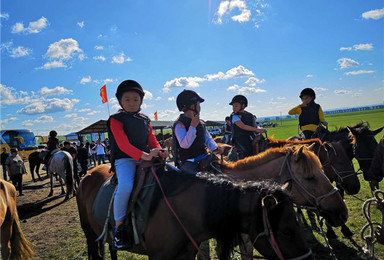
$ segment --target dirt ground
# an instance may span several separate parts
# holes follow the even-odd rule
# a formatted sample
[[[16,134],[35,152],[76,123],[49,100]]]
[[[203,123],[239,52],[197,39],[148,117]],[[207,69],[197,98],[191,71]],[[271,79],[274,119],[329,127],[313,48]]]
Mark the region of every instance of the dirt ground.
[[[17,196],[17,202],[18,210],[21,222],[21,227],[27,238],[32,244],[35,254],[33,259],[87,259],[87,249],[85,237],[81,228],[78,213],[76,199],[73,197],[65,201],[65,195],[61,194],[60,186],[58,181],[54,181],[54,191],[52,197],[48,197],[50,189],[49,179],[44,171],[40,170],[40,174],[43,180],[34,182],[29,172],[29,165],[26,163],[28,174],[23,176],[23,190],[24,196]],[[359,246],[355,245],[349,245],[345,239],[341,239],[333,241],[332,245],[337,253],[337,259],[367,259],[367,257],[358,250]],[[313,232],[308,228],[305,232],[312,248],[316,254],[316,259],[329,259],[329,250],[324,247],[323,239],[319,237],[317,233],[315,238]],[[126,252],[119,252],[119,259],[148,259],[143,256],[132,255]],[[108,250],[106,248],[106,255],[105,259],[109,259]],[[211,257],[214,250],[212,246],[211,251]],[[339,238],[341,232],[337,231]],[[234,259],[240,259],[238,255]]]

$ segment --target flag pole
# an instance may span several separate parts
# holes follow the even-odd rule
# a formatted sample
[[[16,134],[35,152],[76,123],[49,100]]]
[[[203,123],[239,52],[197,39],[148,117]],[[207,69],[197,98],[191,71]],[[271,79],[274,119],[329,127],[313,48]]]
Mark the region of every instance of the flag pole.
[[[109,101],[107,101],[108,112],[109,118],[110,116],[110,112],[109,105]]]

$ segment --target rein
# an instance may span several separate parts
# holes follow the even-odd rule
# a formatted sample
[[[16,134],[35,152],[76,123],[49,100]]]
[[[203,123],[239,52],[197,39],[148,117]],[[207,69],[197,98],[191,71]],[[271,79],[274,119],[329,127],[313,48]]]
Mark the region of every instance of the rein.
[[[205,259],[207,259],[207,258],[203,252],[201,250],[191,235],[181,221],[177,214],[174,210],[167,198],[165,194],[160,181],[156,173],[153,168],[154,167],[151,167],[151,171],[162,193],[164,200],[166,203],[168,207],[177,220],[187,236],[192,243],[195,248],[201,256]]]
[[[273,250],[280,260],[285,260],[284,256],[283,256],[275,238],[273,231],[270,224],[268,215],[268,211],[264,203],[264,201],[267,197],[271,197],[278,203],[275,197],[271,194],[269,194],[269,190],[268,190],[266,195],[262,198],[261,202],[263,214],[263,221],[264,231],[258,234],[254,240],[252,244],[254,246],[258,239],[259,238],[264,235],[266,236]],[[287,260],[299,260],[304,259],[311,255],[312,253],[311,249],[308,249],[310,250],[306,253],[300,256],[294,258],[286,259]],[[253,258],[257,258],[259,259],[264,257],[256,256],[252,256]],[[243,255],[245,254],[239,253]]]
[[[288,170],[288,179],[285,181],[290,181],[292,180],[294,182],[303,190],[307,197],[310,197],[314,202],[315,203],[311,203],[313,207],[306,207],[308,208],[317,211],[319,211],[320,207],[320,204],[321,200],[338,192],[338,189],[335,187],[327,193],[317,197],[307,190],[301,182],[293,175],[288,158],[293,154],[291,152],[286,155],[280,171],[279,176],[281,176],[283,172],[285,165]]]

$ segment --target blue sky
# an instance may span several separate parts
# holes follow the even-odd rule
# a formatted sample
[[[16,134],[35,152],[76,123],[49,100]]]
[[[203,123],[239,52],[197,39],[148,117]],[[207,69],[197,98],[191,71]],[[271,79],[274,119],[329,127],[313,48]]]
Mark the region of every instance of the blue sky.
[[[333,1],[265,0],[200,1],[196,0],[172,1],[163,0],[147,1],[64,1],[40,0],[32,1],[6,0],[1,2],[1,80],[0,91],[1,129],[26,128],[45,135],[52,128],[63,134],[79,130],[100,119],[108,119],[107,104],[102,104],[99,89],[106,83],[111,114],[117,111],[118,104],[114,96],[118,84],[125,79],[133,79],[139,82],[147,92],[141,111],[153,119],[153,113],[157,111],[160,120],[174,120],[178,114],[175,102],[177,96],[184,88],[196,90],[206,101],[202,105],[201,118],[207,120],[222,120],[232,112],[228,104],[233,96],[240,93],[246,95],[249,101],[248,110],[259,117],[286,114],[289,109],[300,102],[298,96],[303,87],[315,88],[318,96],[316,100],[325,110],[330,109],[384,103],[384,77],[383,73],[384,53],[384,1],[348,0]]]

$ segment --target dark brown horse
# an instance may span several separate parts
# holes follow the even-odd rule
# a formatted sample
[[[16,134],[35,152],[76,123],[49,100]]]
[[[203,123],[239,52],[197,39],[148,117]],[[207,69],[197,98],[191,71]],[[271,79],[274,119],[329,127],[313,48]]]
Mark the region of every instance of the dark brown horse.
[[[41,182],[42,180],[42,179],[39,173],[40,168],[40,164],[44,164],[44,162],[40,157],[40,152],[37,151],[32,153],[28,156],[29,168],[30,166],[30,172],[32,176],[33,181],[36,182],[35,176],[34,174],[36,170],[37,177],[38,177]],[[47,177],[48,175],[48,170],[47,172]]]
[[[217,239],[225,246],[220,259],[226,259],[228,251],[234,238],[243,233],[250,235],[254,243],[255,248],[268,259],[290,258],[305,259],[309,257],[311,253],[303,236],[289,197],[279,188],[256,182],[248,182],[241,184],[231,181],[226,177],[219,177],[211,175],[197,176],[167,171],[159,167],[156,171],[159,175],[162,185],[170,203],[186,228],[197,243],[213,238]],[[150,259],[194,259],[197,251],[168,207],[157,186],[151,206],[150,214],[145,233],[145,246],[135,246],[129,251],[137,253],[148,255]],[[92,207],[99,188],[111,175],[107,166],[101,165],[90,171],[82,180],[76,196],[82,228],[87,239],[89,259],[103,259],[104,245],[100,242],[94,242],[102,232],[103,227],[96,223],[92,216]],[[117,259],[116,252],[112,250],[111,255],[112,259]],[[107,242],[111,244],[111,238],[108,234]],[[281,252],[281,257],[276,256]]]
[[[294,140],[276,139],[269,137],[269,147],[282,147],[286,145],[296,145],[305,144],[310,145],[309,149],[315,153],[319,158],[323,168],[325,174],[331,182],[335,182],[339,188],[341,188],[351,195],[359,193],[360,187],[360,183],[352,163],[349,159],[340,141],[328,143],[329,142],[323,142],[318,138],[303,140],[298,141]]]
[[[245,158],[234,163],[221,162],[221,168],[223,173],[235,178],[254,181],[266,180],[270,179],[282,185],[285,190],[289,191],[292,195],[293,200],[296,205],[309,207],[315,209],[325,218],[327,222],[333,226],[339,226],[345,223],[348,217],[348,212],[345,204],[340,195],[330,182],[323,172],[321,164],[317,156],[303,145],[278,148],[271,148],[264,152],[257,155]]]
[[[383,180],[384,174],[384,136],[383,136],[380,141],[377,147],[369,170],[366,174],[364,172],[364,179],[371,182],[371,188],[372,190],[379,189],[379,187],[378,183]]]
[[[1,179],[0,180],[0,222],[1,230],[0,228],[1,251],[1,259],[6,260],[10,259],[15,260],[20,260],[29,259],[33,256],[33,251],[29,242],[25,237],[21,229],[18,215],[16,205],[16,191],[15,187],[11,184]]]

